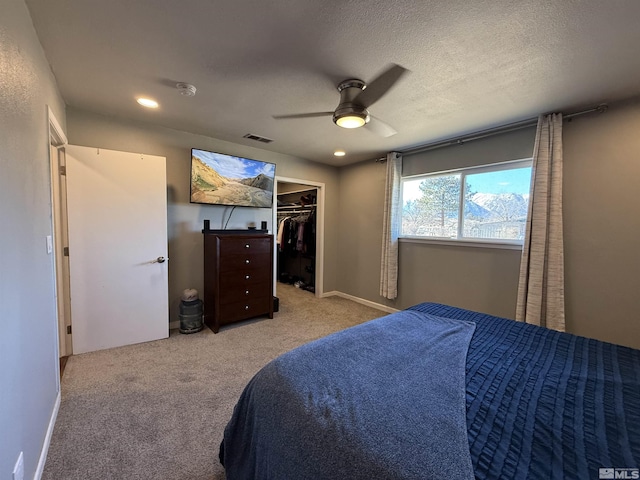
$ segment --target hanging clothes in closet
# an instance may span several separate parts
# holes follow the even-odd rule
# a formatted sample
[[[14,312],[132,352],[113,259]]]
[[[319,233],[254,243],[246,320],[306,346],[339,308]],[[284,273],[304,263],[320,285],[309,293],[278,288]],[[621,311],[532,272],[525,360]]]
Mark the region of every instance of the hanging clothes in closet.
[[[290,253],[294,251],[313,256],[315,256],[316,229],[315,214],[315,208],[307,213],[291,213],[285,212],[283,216],[278,219],[279,224],[278,231],[278,245],[279,251]]]
[[[289,202],[278,207],[278,227],[277,231],[278,259],[277,265],[278,269],[278,280],[283,283],[287,283],[308,291],[315,292],[315,265],[316,243],[316,190],[301,196],[299,192],[296,197],[292,198],[293,194],[284,194],[283,198]]]

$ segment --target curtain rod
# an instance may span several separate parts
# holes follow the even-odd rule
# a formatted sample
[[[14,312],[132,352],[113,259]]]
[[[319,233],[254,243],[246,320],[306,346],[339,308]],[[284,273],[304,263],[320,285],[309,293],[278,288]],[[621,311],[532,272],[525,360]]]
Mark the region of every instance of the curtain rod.
[[[499,134],[513,131],[537,125],[538,117],[485,130],[424,145],[405,150],[399,152],[403,154],[413,154],[456,144],[461,145],[469,141],[476,140]],[[575,117],[595,112],[604,113],[608,108],[608,104],[601,104],[593,108],[565,115],[563,115],[563,120],[569,120]],[[381,161],[381,159],[376,159],[376,162]]]

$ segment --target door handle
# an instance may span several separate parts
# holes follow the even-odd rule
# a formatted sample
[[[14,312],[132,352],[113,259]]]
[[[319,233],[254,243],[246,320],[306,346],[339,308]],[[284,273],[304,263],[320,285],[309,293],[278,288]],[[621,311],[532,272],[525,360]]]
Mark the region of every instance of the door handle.
[[[164,262],[169,259],[162,256],[156,257],[158,258],[151,263],[164,263]]]

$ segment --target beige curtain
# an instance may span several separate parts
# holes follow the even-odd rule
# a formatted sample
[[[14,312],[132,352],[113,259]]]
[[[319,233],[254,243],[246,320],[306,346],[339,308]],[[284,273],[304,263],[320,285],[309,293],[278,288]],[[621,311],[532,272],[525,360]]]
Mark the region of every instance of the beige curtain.
[[[397,295],[398,257],[398,239],[400,231],[400,182],[402,170],[402,155],[397,152],[390,152],[387,156],[387,163],[385,198],[383,217],[383,234],[380,291],[380,295],[388,299],[395,299]]]
[[[562,114],[551,114],[539,117],[534,150],[532,177],[532,184],[525,238],[521,262],[516,313],[516,319],[560,331],[565,331],[564,284],[564,273],[562,199],[562,163],[563,159],[562,136]]]

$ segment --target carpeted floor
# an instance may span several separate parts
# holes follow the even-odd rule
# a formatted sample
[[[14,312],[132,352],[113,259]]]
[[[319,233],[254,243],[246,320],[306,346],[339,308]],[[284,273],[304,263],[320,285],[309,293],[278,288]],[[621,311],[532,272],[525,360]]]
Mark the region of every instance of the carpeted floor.
[[[173,329],[168,339],[69,357],[62,381],[62,400],[43,475],[44,480],[142,479],[169,480],[224,480],[224,471],[218,460],[218,449],[225,425],[244,386],[259,369],[275,357],[302,344],[334,332],[382,316],[386,313],[337,297],[317,299],[311,293],[278,283],[280,310],[273,319],[261,318],[224,327],[216,336],[207,328],[196,334],[182,335]]]

